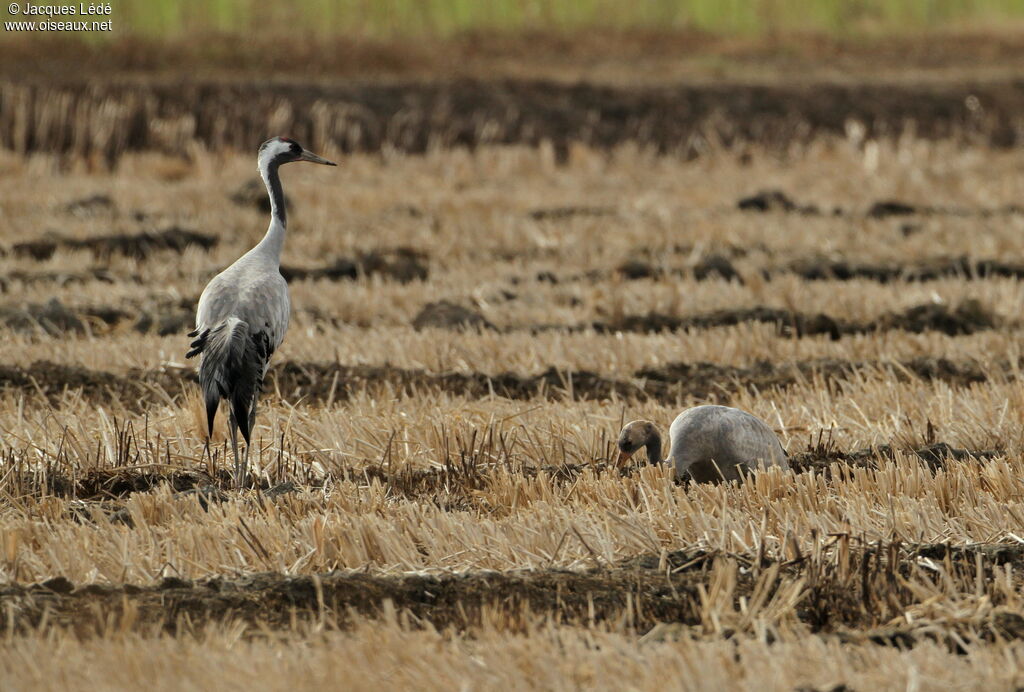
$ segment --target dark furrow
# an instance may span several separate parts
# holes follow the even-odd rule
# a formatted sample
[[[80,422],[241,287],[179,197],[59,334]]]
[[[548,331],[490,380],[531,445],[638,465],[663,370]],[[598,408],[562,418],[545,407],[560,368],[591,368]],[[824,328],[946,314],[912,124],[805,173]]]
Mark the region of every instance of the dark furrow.
[[[429,267],[425,253],[405,248],[399,248],[392,250],[380,250],[357,254],[355,258],[340,257],[322,266],[306,267],[284,265],[279,268],[286,281],[317,280],[338,281],[370,276],[381,276],[403,283],[426,280],[429,274]],[[120,282],[145,283],[142,274],[118,275],[103,267],[93,267],[83,271],[53,271],[33,272],[18,270],[0,276],[0,292],[8,292],[13,284],[30,285],[48,283],[55,283],[63,287],[73,283],[86,283],[94,281],[112,284]],[[58,246],[68,248],[88,248],[96,253],[119,252],[144,260],[151,251],[158,249],[174,249],[181,251],[184,245],[177,248],[160,245],[136,245],[109,247],[92,241],[107,241],[95,238],[88,241],[77,241],[79,245],[60,245],[55,241],[36,241],[15,245],[14,252],[21,254],[37,255],[36,259],[48,259]],[[139,257],[133,253],[148,253]]]
[[[851,262],[843,260],[810,259],[794,261],[782,271],[793,273],[806,280],[866,280],[885,284],[896,281],[923,282],[951,278],[963,280],[982,280],[988,278],[1024,278],[1024,264],[989,259],[985,260],[973,260],[963,256],[957,258],[941,259],[910,265],[893,265]],[[766,275],[771,276],[773,270],[767,270]]]
[[[805,381],[818,381],[841,388],[844,380],[875,372],[897,383],[915,379],[946,382],[958,388],[995,379],[1013,381],[1018,364],[1001,363],[985,369],[975,362],[957,362],[942,358],[919,357],[906,362],[868,361],[859,362],[825,359],[788,363],[758,362],[749,366],[726,366],[700,362],[671,364],[660,368],[641,369],[629,380],[606,377],[590,371],[565,372],[550,368],[534,376],[508,372],[492,375],[481,373],[437,373],[386,366],[349,366],[335,363],[285,362],[272,366],[264,390],[279,391],[285,399],[309,404],[345,400],[355,392],[384,387],[397,394],[414,395],[419,392],[437,391],[470,398],[484,398],[492,395],[521,400],[544,398],[657,400],[668,404],[693,399],[727,401],[738,391],[783,388]],[[130,410],[140,410],[164,400],[150,390],[155,385],[174,397],[195,386],[196,377],[194,369],[130,370],[124,375],[38,360],[29,367],[0,366],[0,391],[44,395],[56,403],[66,389],[78,391],[89,401],[120,403]]]
[[[219,243],[218,237],[174,226],[158,232],[142,232],[135,234],[117,234],[80,239],[58,236],[47,237],[36,240],[17,243],[11,247],[11,254],[20,257],[28,257],[38,260],[48,260],[58,249],[75,251],[80,250],[88,251],[98,258],[107,258],[115,254],[141,260],[146,259],[152,252],[170,250],[181,254],[187,247],[196,246],[208,251]]]
[[[936,258],[908,264],[877,263],[815,257],[800,258],[783,265],[769,266],[756,270],[766,280],[790,274],[809,281],[847,281],[860,280],[886,284],[896,282],[926,282],[948,279],[972,281],[994,278],[1024,278],[1024,263],[1009,262],[993,259],[975,259],[962,256]],[[549,271],[541,271],[533,277],[537,282],[554,284],[573,283],[594,283],[610,280],[615,277],[627,280],[658,280],[668,277],[678,277],[695,281],[718,280],[744,282],[742,274],[728,257],[722,254],[709,254],[687,267],[666,267],[648,260],[635,258],[623,262],[613,270],[593,270],[576,274],[559,275]],[[524,281],[521,277],[514,277],[511,284],[518,285]]]
[[[708,329],[750,323],[773,324],[780,335],[799,337],[825,335],[836,341],[846,335],[894,331],[917,333],[933,331],[956,336],[1003,328],[1014,328],[1016,324],[1002,319],[975,299],[968,299],[954,306],[937,303],[926,303],[861,322],[834,317],[821,313],[807,313],[765,306],[720,310],[694,315],[675,315],[653,312],[642,315],[631,315],[579,324],[546,324],[497,328],[479,312],[445,300],[428,303],[411,321],[413,328],[488,329],[506,332],[581,332],[592,330],[603,333],[625,332],[644,333]],[[160,298],[122,306],[68,306],[55,297],[46,303],[0,306],[0,328],[22,333],[42,333],[52,336],[91,333],[95,336],[118,333],[118,327],[129,325],[137,333],[155,333],[163,336],[186,333],[193,325],[195,300],[191,298],[169,301]],[[339,327],[348,324],[318,309],[296,311],[296,318],[311,324],[321,324]],[[412,280],[421,277],[403,273],[398,280]],[[330,278],[307,273],[303,278]]]
[[[785,264],[768,266],[757,270],[767,281],[779,276],[791,274],[809,281],[845,281],[860,280],[887,284],[897,282],[926,282],[948,279],[975,281],[996,278],[1024,279],[1024,264],[993,259],[972,259],[966,256],[936,258],[908,264],[877,263],[815,257],[795,259]],[[719,280],[743,282],[743,276],[730,259],[722,254],[710,254],[687,266],[667,267],[645,259],[630,259],[611,269],[596,269],[580,273],[560,275],[550,271],[540,271],[532,277],[509,277],[513,288],[528,281],[552,284],[597,283],[615,279],[636,280],[658,280],[668,277],[677,277],[696,281]],[[305,267],[285,265],[280,268],[286,280],[355,280],[363,276],[377,275],[404,283],[429,277],[429,264],[425,253],[406,248],[390,251],[375,251],[351,257],[339,257],[321,266]],[[118,274],[100,265],[83,270],[55,271],[38,271],[16,270],[0,276],[0,292],[10,292],[14,284],[31,285],[53,283],[62,287],[74,283],[102,282],[111,284],[121,282],[144,283],[140,273]],[[54,240],[24,242],[18,245],[18,254],[48,258],[56,248]],[[515,290],[503,293],[506,300],[515,300]],[[137,253],[144,250],[126,248],[117,252]],[[151,245],[144,252],[148,253],[157,248]],[[108,251],[94,248],[94,254]]]
[[[602,332],[656,332],[706,329],[754,322],[774,324],[781,336],[804,336],[827,335],[835,341],[846,335],[898,330],[916,333],[935,331],[953,336],[970,334],[1003,327],[1003,321],[977,301],[970,298],[953,307],[944,304],[928,303],[910,307],[901,312],[887,313],[866,322],[851,321],[821,313],[814,314],[763,306],[744,309],[725,309],[697,315],[677,316],[654,312],[643,315],[630,315],[606,322],[599,321],[587,326]]]
[[[458,574],[386,576],[337,572],[295,577],[263,572],[242,578],[216,578],[193,581],[170,576],[151,586],[76,585],[61,576],[33,585],[10,584],[0,588],[0,604],[7,616],[0,620],[0,631],[12,634],[35,632],[38,628],[70,627],[85,637],[98,635],[131,608],[130,626],[137,629],[160,627],[173,634],[201,631],[210,624],[240,621],[287,630],[298,620],[347,628],[353,612],[374,618],[392,607],[438,629],[475,627],[488,609],[491,623],[500,612],[505,629],[524,630],[540,615],[565,623],[624,622],[638,635],[671,636],[671,625],[712,627],[713,636],[728,637],[734,633],[702,621],[701,588],[707,589],[716,570],[736,569],[735,587],[726,599],[734,610],[749,601],[759,579],[768,579],[768,593],[797,578],[807,580],[795,608],[797,618],[817,634],[835,634],[844,640],[906,647],[930,640],[960,651],[961,642],[1024,638],[1024,617],[1008,607],[1000,584],[1012,572],[1019,589],[1024,550],[1019,544],[986,544],[958,547],[942,544],[863,544],[847,535],[829,539],[829,549],[784,560],[753,555],[680,550],[658,555],[642,555],[610,565],[595,554],[591,568],[579,571],[546,569]],[[923,593],[952,588],[991,599],[996,608],[979,618],[953,616],[914,622],[901,616],[922,602],[921,591],[910,588],[914,582],[930,586]],[[567,531],[565,541],[578,549],[587,539]],[[926,567],[927,562],[944,566],[940,577]]]
[[[806,216],[864,216],[874,219],[882,219],[892,217],[931,216],[975,217],[982,218],[1024,214],[1024,207],[1014,204],[1010,204],[997,207],[953,207],[937,205],[913,203],[892,199],[877,200],[863,213],[835,206],[826,211],[813,204],[800,204],[789,197],[784,191],[776,189],[766,189],[738,200],[736,206],[740,211],[761,213],[772,212],[791,213]]]

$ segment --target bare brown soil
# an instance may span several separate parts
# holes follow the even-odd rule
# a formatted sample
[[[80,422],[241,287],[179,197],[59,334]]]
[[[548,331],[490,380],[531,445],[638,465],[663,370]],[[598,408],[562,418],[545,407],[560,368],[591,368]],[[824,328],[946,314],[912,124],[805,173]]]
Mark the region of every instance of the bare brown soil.
[[[956,336],[1013,326],[974,300],[967,300],[953,307],[943,304],[928,303],[911,307],[902,312],[884,314],[873,320],[858,322],[822,314],[809,314],[766,306],[720,310],[703,314],[679,316],[653,312],[642,315],[626,315],[606,321],[572,325],[545,324],[499,330],[509,332],[527,330],[535,333],[551,331],[579,332],[592,329],[599,333],[618,332],[652,333],[705,329],[751,323],[774,324],[780,335],[797,337],[825,335],[836,341],[845,335],[898,331],[914,333],[935,332]],[[41,331],[52,336],[68,333],[83,334],[91,326],[114,327],[129,323],[137,333],[184,334],[192,328],[195,300],[157,301],[153,304],[114,306],[66,306],[55,298],[43,304],[33,303],[0,307],[0,329],[26,333]],[[342,259],[326,268],[299,270],[281,268],[287,276],[333,280],[350,279],[366,274],[388,274],[403,283],[424,278],[427,270],[418,260],[402,256],[394,262],[375,258],[362,265]],[[414,328],[477,329],[498,330],[479,313],[449,301],[427,303],[411,323]],[[304,311],[313,322],[336,325],[342,323],[336,318],[319,310]]]
[[[57,287],[62,288],[74,284],[85,284],[91,282],[96,282],[110,284],[121,282],[142,283],[142,278],[139,274],[127,275],[119,274],[101,267],[94,267],[81,271],[32,271],[18,270],[12,271],[0,277],[0,293],[11,291],[11,284],[21,284],[27,286],[38,284],[53,284]]]
[[[885,284],[899,281],[923,282],[954,278],[971,281],[993,278],[1024,278],[1024,263],[960,256],[936,258],[909,264],[872,263],[814,257],[800,258],[783,265],[769,265],[760,271],[765,278],[789,274],[811,281],[843,281],[864,280]],[[410,248],[400,248],[362,253],[354,257],[339,257],[321,266],[303,267],[285,264],[280,269],[287,281],[331,281],[356,280],[362,277],[379,276],[402,283],[426,279],[431,271],[428,253]],[[698,281],[715,280],[744,281],[732,261],[722,254],[712,253],[685,268],[665,269],[647,260],[630,258],[611,271],[595,269],[581,274],[558,274],[546,270],[532,278],[538,281],[553,284],[600,281],[615,276],[628,280],[654,279],[666,276],[678,276]],[[12,284],[30,285],[51,283],[62,287],[70,284],[131,282],[142,283],[142,274],[117,272],[102,266],[95,266],[82,271],[38,271],[16,270],[0,276],[0,292],[8,292]],[[40,240],[18,244],[17,254],[45,259],[51,256],[59,242]],[[135,250],[112,247],[92,238],[88,243],[91,251],[101,253],[118,252],[143,261],[162,246],[149,244],[144,257],[135,256]],[[525,281],[520,277],[510,277],[513,287]],[[518,294],[509,291],[508,300],[514,300]],[[87,241],[78,241],[75,250],[83,247]]]
[[[58,248],[70,250],[88,250],[98,259],[107,258],[114,253],[137,259],[145,259],[155,251],[172,250],[180,254],[189,246],[195,245],[207,250],[216,246],[218,239],[214,236],[176,227],[172,227],[155,233],[142,232],[137,234],[117,234],[83,239],[69,238],[53,235],[43,239],[13,244],[12,252],[15,256],[28,257],[38,260],[48,260]]]
[[[348,279],[355,280],[361,277],[380,276],[403,283],[425,280],[429,274],[428,256],[423,252],[404,247],[389,250],[384,249],[361,253],[353,258],[338,258],[328,265],[320,267],[302,268],[285,265],[281,267],[281,273],[287,281],[304,280],[328,280],[335,281]]]
[[[901,313],[890,313],[870,321],[861,323],[835,318],[825,314],[808,314],[763,306],[747,309],[722,310],[700,315],[676,316],[654,313],[626,316],[610,322],[599,322],[589,326],[598,331],[654,332],[713,328],[752,322],[775,324],[780,334],[790,336],[810,336],[825,334],[836,341],[844,335],[899,330],[915,333],[936,331],[951,335],[971,334],[978,331],[997,328],[1002,322],[976,301],[966,301],[951,309],[947,305],[931,303],[914,306]]]
[[[990,259],[975,260],[963,256],[955,258],[938,259],[915,265],[906,266],[851,262],[843,260],[809,259],[795,261],[785,269],[806,280],[866,280],[887,283],[898,281],[930,281],[954,277],[971,280],[1000,277],[1019,279],[1024,278],[1024,264]]]
[[[622,399],[674,403],[688,398],[729,400],[731,394],[743,391],[782,388],[815,378],[841,386],[842,381],[861,372],[884,372],[901,383],[911,377],[929,381],[941,381],[960,387],[987,381],[996,372],[984,370],[977,363],[957,362],[942,358],[921,357],[901,363],[859,362],[824,359],[793,363],[758,362],[745,368],[705,363],[677,363],[638,371],[630,382],[586,371],[564,372],[551,367],[539,374],[430,373],[425,371],[382,366],[350,366],[329,363],[287,362],[276,364],[270,369],[265,389],[306,404],[345,400],[357,392],[383,387],[410,395],[417,392],[436,391],[473,398],[501,397],[523,400],[540,398],[603,399],[614,396]],[[193,369],[133,370],[124,375],[39,360],[27,368],[0,365],[0,391],[45,395],[56,403],[68,391],[79,391],[86,400],[97,402],[117,402],[131,410],[142,410],[161,398],[151,389],[155,386],[170,396],[178,396],[196,387],[197,377]],[[999,367],[998,376],[1013,381],[1017,367],[1006,362]]]
[[[864,280],[885,284],[897,281],[919,282],[934,281],[947,278],[961,278],[965,280],[981,280],[987,278],[1024,278],[1024,264],[993,259],[973,259],[965,256],[950,258],[937,258],[913,264],[886,264],[812,257],[796,259],[783,266],[770,266],[761,270],[762,275],[769,279],[774,275],[792,274],[806,280],[830,280],[841,281]],[[677,268],[666,271],[650,262],[637,259],[629,260],[616,268],[616,273],[628,281],[660,277],[666,274],[690,278],[698,281],[718,279],[742,281],[742,277],[729,258],[719,254],[710,254],[687,269]],[[559,277],[552,274],[550,282],[594,280],[604,274],[595,270],[584,275]],[[914,233],[913,227],[909,225],[903,229],[904,235]]]
[[[874,202],[863,213],[836,205],[825,211],[819,205],[798,203],[782,190],[774,189],[765,189],[753,195],[740,198],[737,202],[737,209],[748,212],[780,212],[791,213],[807,216],[851,216],[862,215],[868,218],[881,219],[892,217],[925,216],[944,216],[985,218],[1003,216],[1018,215],[1024,213],[1024,208],[1016,204],[1009,204],[998,207],[972,208],[913,203],[896,199],[884,199]]]
[[[4,632],[21,632],[43,626],[70,627],[85,636],[101,631],[105,619],[123,620],[136,628],[160,624],[171,633],[200,629],[208,623],[238,620],[274,628],[293,627],[296,618],[345,627],[352,614],[379,615],[389,606],[405,611],[418,623],[460,629],[479,625],[484,611],[501,616],[512,630],[517,620],[525,627],[531,617],[548,615],[559,622],[593,623],[625,618],[640,634],[660,624],[701,625],[701,585],[706,585],[713,570],[730,563],[740,567],[732,597],[750,599],[759,579],[769,571],[769,594],[787,579],[805,578],[807,592],[797,610],[798,618],[816,632],[862,631],[853,636],[884,645],[913,646],[920,638],[931,639],[934,635],[913,633],[911,626],[883,625],[920,601],[902,580],[923,577],[922,559],[944,564],[954,581],[978,579],[979,585],[991,584],[997,572],[1024,565],[1024,548],[1004,544],[964,546],[896,543],[854,546],[836,552],[801,555],[780,563],[755,556],[686,551],[640,556],[618,564],[605,564],[595,555],[593,568],[583,571],[549,570],[388,577],[354,573],[333,573],[316,576],[290,577],[271,573],[255,574],[240,579],[216,578],[193,582],[170,576],[152,586],[76,585],[60,576],[39,584],[0,586],[0,603],[8,614],[2,625]],[[995,613],[983,627],[983,637],[1024,638],[1024,619],[1013,612]],[[939,634],[939,641],[956,649],[956,639],[949,630]],[[839,537],[830,543],[852,543],[849,537]]]
[[[379,276],[402,283],[425,280],[429,274],[429,261],[425,253],[405,248],[361,253],[352,258],[341,257],[321,266],[301,267],[283,264],[280,271],[287,281],[311,280],[340,281],[372,276]],[[58,247],[77,250],[86,248],[99,258],[115,252],[142,261],[158,250],[171,250],[180,253],[187,244],[178,246],[163,243],[151,236],[144,234],[138,236],[119,236],[111,238],[97,238],[70,242],[45,240],[16,244],[12,250],[15,254],[41,260],[49,259]],[[112,284],[121,282],[144,283],[142,275],[137,272],[126,274],[98,266],[81,271],[34,271],[16,270],[0,276],[0,292],[7,292],[12,284],[32,285],[52,283],[62,287],[72,284],[95,282]],[[43,308],[31,305],[23,308],[0,307],[0,314],[10,315],[21,310],[34,318]],[[63,311],[90,314],[96,310],[90,308],[77,309],[60,305]],[[191,309],[197,300],[191,298],[181,302]],[[132,315],[121,310],[122,317],[107,323],[113,324]],[[211,244],[201,246],[207,249],[217,242],[212,236],[201,236],[212,240]],[[148,331],[149,325],[138,329],[143,332]],[[173,309],[174,317],[177,318],[177,309]]]

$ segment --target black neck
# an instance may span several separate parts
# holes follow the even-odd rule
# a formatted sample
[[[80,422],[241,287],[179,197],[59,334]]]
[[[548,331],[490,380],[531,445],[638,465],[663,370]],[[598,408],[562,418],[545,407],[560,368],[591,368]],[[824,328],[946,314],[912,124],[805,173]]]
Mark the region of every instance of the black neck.
[[[279,221],[282,226],[286,225],[286,209],[283,191],[278,172],[279,164],[273,161],[268,163],[263,175],[270,199],[272,216]]]
[[[662,446],[662,441],[660,435],[656,430],[651,435],[646,445],[646,449],[649,463],[653,465],[661,462],[662,460],[661,454]]]

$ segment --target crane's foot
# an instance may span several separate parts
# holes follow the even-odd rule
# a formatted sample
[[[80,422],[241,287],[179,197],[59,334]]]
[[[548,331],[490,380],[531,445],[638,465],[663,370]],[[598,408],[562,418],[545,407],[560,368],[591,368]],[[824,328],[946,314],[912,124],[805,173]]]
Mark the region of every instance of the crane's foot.
[[[246,444],[244,455],[240,455],[236,454],[235,463],[234,484],[237,489],[241,489],[252,485],[253,479],[249,471],[249,459],[250,445]]]

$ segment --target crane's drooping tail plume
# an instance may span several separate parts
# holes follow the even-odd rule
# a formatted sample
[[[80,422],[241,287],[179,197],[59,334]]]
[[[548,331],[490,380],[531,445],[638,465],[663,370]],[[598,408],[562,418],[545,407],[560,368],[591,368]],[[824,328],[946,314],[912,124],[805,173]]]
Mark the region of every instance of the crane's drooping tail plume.
[[[214,327],[201,333],[194,332],[189,336],[196,336],[187,357],[192,357],[201,353],[203,357],[199,369],[199,379],[205,402],[210,436],[212,434],[215,416],[221,399],[229,399],[234,420],[248,445],[250,441],[251,425],[250,414],[256,393],[262,382],[264,366],[269,356],[266,350],[250,332],[248,324],[237,318],[229,317]]]

